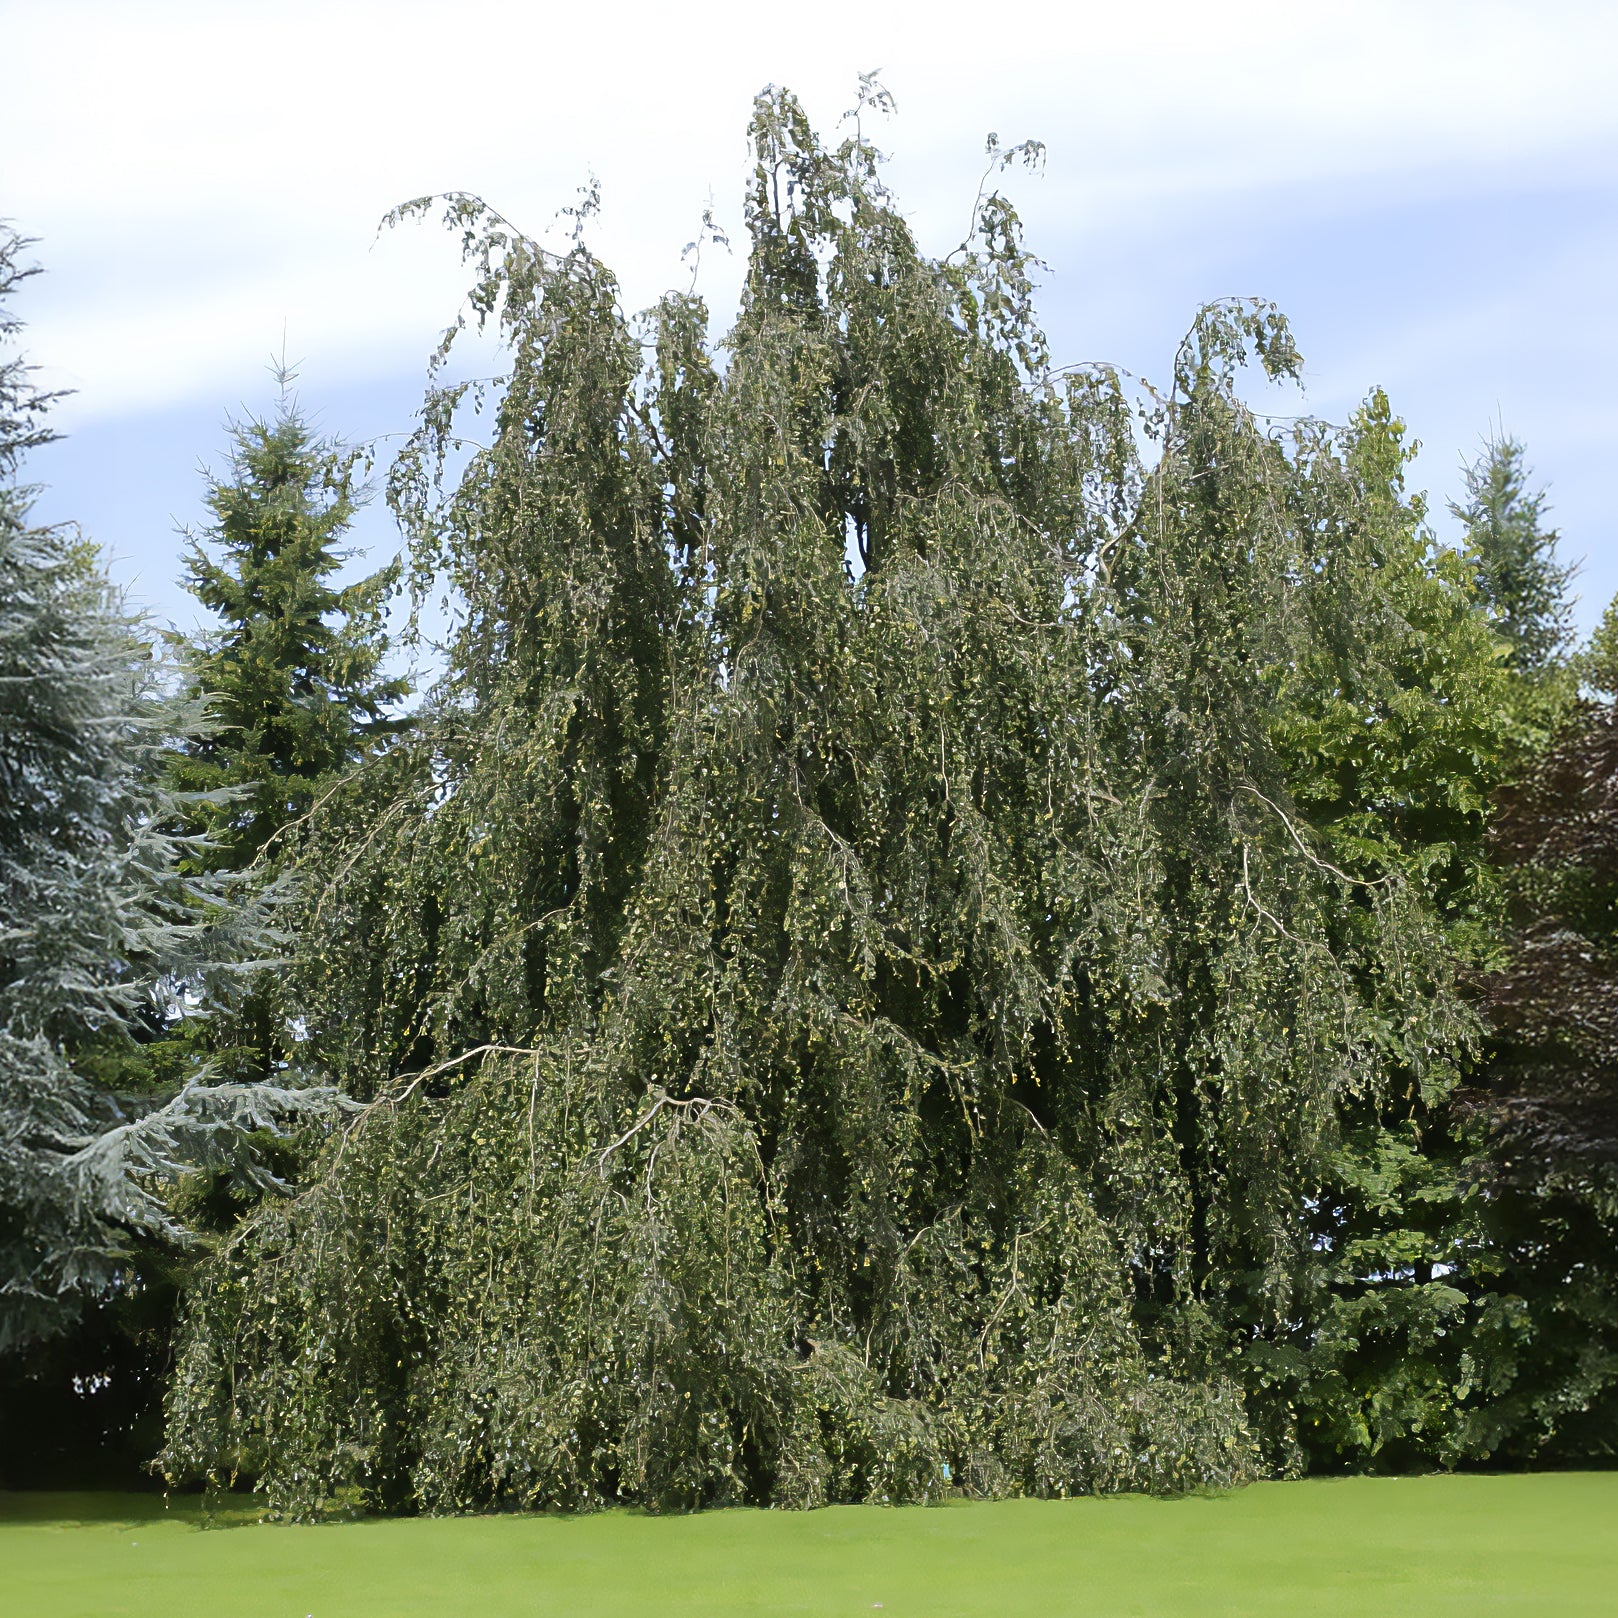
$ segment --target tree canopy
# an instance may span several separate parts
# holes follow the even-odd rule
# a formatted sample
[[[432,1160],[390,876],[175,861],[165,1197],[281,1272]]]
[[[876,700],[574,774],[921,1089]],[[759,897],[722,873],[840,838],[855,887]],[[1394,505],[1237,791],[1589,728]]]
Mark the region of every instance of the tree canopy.
[[[1497,621],[1519,667],[1526,672],[1541,672],[1565,651],[1572,637],[1567,587],[1575,569],[1557,559],[1558,534],[1542,525],[1548,498],[1543,490],[1531,490],[1525,447],[1513,437],[1499,433],[1464,474],[1465,499],[1450,508],[1466,527],[1479,594]]]
[[[255,1478],[277,1506],[791,1502],[1216,1484],[1303,1462],[1295,1337],[1332,1282],[1349,1210],[1322,1211],[1345,1135],[1443,1101],[1478,1033],[1455,979],[1488,906],[1480,852],[1492,766],[1512,722],[1499,646],[1463,558],[1438,547],[1402,481],[1402,429],[1379,394],[1347,428],[1258,416],[1241,393],[1249,367],[1285,382],[1301,363],[1279,313],[1242,300],[1202,310],[1158,392],[1101,369],[1054,370],[1033,313],[1033,261],[993,163],[962,247],[940,259],[920,251],[860,127],[825,147],[789,94],[768,92],[754,110],[747,285],[736,325],[717,343],[692,292],[626,317],[613,276],[581,240],[551,254],[472,196],[442,200],[476,273],[470,307],[503,336],[510,369],[496,388],[436,381],[391,485],[420,593],[446,578],[461,606],[444,674],[415,729],[320,809],[296,970],[310,1065],[367,1103],[290,1199],[263,1206],[224,1246],[190,1302],[170,1407],[169,1475]],[[448,474],[474,408],[487,424],[462,473]]]

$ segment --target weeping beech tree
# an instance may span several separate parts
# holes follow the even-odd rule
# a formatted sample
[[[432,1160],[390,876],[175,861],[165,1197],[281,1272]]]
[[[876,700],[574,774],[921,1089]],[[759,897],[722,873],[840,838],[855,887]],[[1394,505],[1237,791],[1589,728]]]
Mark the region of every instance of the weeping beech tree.
[[[1295,1331],[1318,1258],[1315,1191],[1343,1111],[1441,1095],[1472,1029],[1450,982],[1456,920],[1425,828],[1371,801],[1323,735],[1375,756],[1377,724],[1467,726],[1471,688],[1413,690],[1409,647],[1456,646],[1483,687],[1498,659],[1462,586],[1428,572],[1385,409],[1348,427],[1266,424],[1237,395],[1244,366],[1295,377],[1299,361],[1280,315],[1256,302],[1206,308],[1177,356],[1169,389],[1136,397],[1108,370],[1053,371],[1032,313],[1031,260],[1010,203],[985,187],[964,246],[940,261],[921,254],[860,131],[824,149],[791,96],[768,91],[755,107],[746,292],[722,344],[693,293],[626,319],[613,277],[581,241],[549,254],[471,196],[446,201],[477,274],[470,308],[504,336],[510,371],[481,404],[487,426],[452,477],[474,386],[436,384],[391,485],[423,592],[446,576],[461,607],[444,677],[413,732],[322,801],[302,923],[303,1060],[363,1101],[290,1198],[267,1203],[222,1246],[189,1304],[170,1402],[169,1476],[255,1479],[277,1508],[827,1502],[1227,1484],[1297,1455],[1284,1375],[1248,1376],[1245,1350]],[[1459,629],[1447,641],[1402,615],[1386,581],[1411,567]]]

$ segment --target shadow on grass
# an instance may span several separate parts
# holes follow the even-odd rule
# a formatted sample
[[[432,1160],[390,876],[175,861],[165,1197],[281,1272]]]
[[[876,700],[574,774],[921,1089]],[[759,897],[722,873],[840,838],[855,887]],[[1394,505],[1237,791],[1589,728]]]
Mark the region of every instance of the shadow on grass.
[[[44,1491],[0,1491],[0,1533],[8,1526],[140,1526],[172,1522],[198,1528],[224,1528],[255,1524],[261,1519],[263,1504],[250,1494],[206,1499],[199,1493]]]

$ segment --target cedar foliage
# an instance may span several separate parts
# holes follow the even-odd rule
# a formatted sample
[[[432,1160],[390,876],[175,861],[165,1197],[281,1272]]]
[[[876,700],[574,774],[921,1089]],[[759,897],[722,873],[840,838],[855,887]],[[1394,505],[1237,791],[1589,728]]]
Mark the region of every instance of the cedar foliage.
[[[1237,391],[1245,367],[1294,378],[1300,362],[1282,317],[1261,302],[1205,308],[1176,357],[1168,389],[1135,400],[1106,369],[1053,370],[1033,315],[1032,260],[1010,202],[985,185],[962,248],[940,260],[921,254],[860,129],[824,148],[789,94],[768,91],[755,106],[746,295],[722,344],[693,293],[626,319],[613,277],[581,241],[549,254],[472,196],[444,202],[477,274],[470,305],[507,343],[504,385],[436,384],[391,486],[422,594],[446,576],[461,607],[443,678],[411,733],[320,808],[296,977],[310,1062],[366,1102],[292,1199],[264,1205],[222,1247],[189,1303],[170,1402],[169,1476],[255,1479],[278,1510],[865,1500],[1219,1485],[1300,1461],[1298,1324],[1322,1308],[1321,1191],[1344,1133],[1443,1099],[1475,1031],[1452,972],[1480,902],[1473,890],[1501,663],[1462,568],[1432,550],[1385,400],[1347,429],[1256,417]],[[459,477],[447,476],[472,408],[488,424]]]
[[[240,978],[274,941],[272,906],[233,883],[186,874],[201,846],[174,831],[187,806],[162,780],[162,760],[170,740],[201,722],[201,715],[172,697],[141,623],[127,612],[77,530],[32,522],[33,488],[20,480],[24,455],[50,440],[47,406],[20,354],[0,363],[0,1352],[54,1338],[73,1326],[87,1307],[131,1286],[130,1257],[141,1238],[183,1243],[187,1235],[160,1189],[199,1164],[230,1171],[242,1180],[266,1181],[254,1137],[328,1105],[329,1093],[210,1082],[196,1066],[144,1094],[106,1084],[139,1039],[170,1025],[186,1003],[203,1015],[229,1001]],[[20,325],[5,302],[31,270],[21,262],[27,242],[0,228],[0,339],[13,340]]]

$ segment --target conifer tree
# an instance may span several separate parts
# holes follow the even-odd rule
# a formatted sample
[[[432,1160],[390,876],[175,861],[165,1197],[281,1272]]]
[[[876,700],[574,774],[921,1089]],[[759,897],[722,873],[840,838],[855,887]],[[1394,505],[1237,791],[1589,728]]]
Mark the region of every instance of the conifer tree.
[[[133,1238],[142,1233],[180,1242],[186,1235],[154,1187],[202,1163],[263,1177],[250,1143],[255,1133],[328,1105],[329,1093],[216,1083],[194,1069],[163,1090],[141,1095],[112,1093],[97,1078],[134,1036],[170,1024],[183,1002],[203,1012],[229,999],[234,983],[275,941],[268,907],[221,879],[186,874],[207,852],[173,830],[187,808],[162,780],[166,745],[198,722],[194,709],[170,699],[160,658],[73,529],[31,523],[32,489],[20,480],[22,456],[50,437],[43,418],[50,399],[34,388],[22,358],[10,355],[0,367],[0,1351],[47,1338],[69,1327],[85,1306],[122,1285]],[[0,231],[0,339],[13,339],[18,325],[4,301],[27,274],[20,237]]]
[[[381,672],[388,648],[383,615],[398,574],[394,564],[346,586],[332,581],[349,554],[339,547],[356,508],[355,456],[312,432],[289,388],[294,376],[283,368],[277,374],[282,393],[274,417],[231,424],[229,473],[210,482],[206,499],[214,520],[201,534],[189,536],[183,581],[218,625],[182,647],[191,692],[210,706],[212,723],[175,764],[175,784],[189,791],[216,795],[201,818],[210,836],[209,860],[226,869],[243,869],[312,804],[315,794],[398,726],[388,711],[408,694],[408,680]]]
[[[396,562],[344,586],[333,580],[351,554],[341,547],[359,500],[356,454],[312,431],[291,388],[293,374],[283,366],[276,371],[281,393],[273,416],[231,423],[227,472],[209,481],[206,498],[213,520],[201,533],[188,534],[183,582],[215,622],[191,640],[172,636],[185,669],[187,694],[208,712],[208,724],[169,759],[171,780],[190,805],[189,829],[205,838],[201,866],[211,871],[250,873],[253,884],[272,885],[297,862],[299,834],[318,795],[403,727],[391,711],[409,693],[409,680],[383,672],[389,648],[384,614],[399,575]],[[169,1042],[196,1048],[237,1079],[265,1082],[280,1073],[290,1060],[296,1009],[289,1004],[283,973],[265,973],[248,985],[228,1019],[184,1023]]]
[[[1510,645],[1516,668],[1527,675],[1544,671],[1566,651],[1571,640],[1570,611],[1566,588],[1576,569],[1557,560],[1558,534],[1543,525],[1547,497],[1544,490],[1532,491],[1524,446],[1509,434],[1490,438],[1483,453],[1464,472],[1465,498],[1449,508],[1465,526],[1479,594]]]

